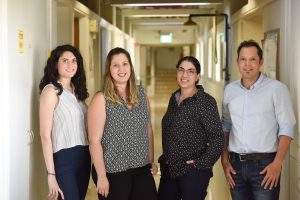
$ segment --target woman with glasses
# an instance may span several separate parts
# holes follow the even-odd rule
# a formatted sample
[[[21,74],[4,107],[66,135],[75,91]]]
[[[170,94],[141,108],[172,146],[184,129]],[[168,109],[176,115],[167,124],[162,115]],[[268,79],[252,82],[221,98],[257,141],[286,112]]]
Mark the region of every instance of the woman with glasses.
[[[159,196],[159,200],[204,200],[209,181],[212,176],[212,168],[223,150],[224,139],[220,120],[215,99],[205,92],[202,86],[198,84],[200,77],[200,64],[198,60],[190,55],[179,60],[177,66],[177,82],[180,88],[172,94],[169,103],[168,108],[162,120],[162,139],[163,153],[159,160],[161,168],[161,177],[158,192]]]

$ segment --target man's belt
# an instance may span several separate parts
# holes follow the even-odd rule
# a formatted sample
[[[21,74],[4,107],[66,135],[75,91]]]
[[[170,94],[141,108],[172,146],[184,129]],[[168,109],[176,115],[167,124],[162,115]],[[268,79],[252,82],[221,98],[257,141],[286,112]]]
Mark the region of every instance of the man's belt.
[[[230,159],[235,160],[240,160],[241,162],[245,161],[254,160],[261,160],[273,157],[275,157],[276,153],[277,152],[269,153],[256,153],[244,154],[240,154],[233,152],[231,152],[229,153]]]

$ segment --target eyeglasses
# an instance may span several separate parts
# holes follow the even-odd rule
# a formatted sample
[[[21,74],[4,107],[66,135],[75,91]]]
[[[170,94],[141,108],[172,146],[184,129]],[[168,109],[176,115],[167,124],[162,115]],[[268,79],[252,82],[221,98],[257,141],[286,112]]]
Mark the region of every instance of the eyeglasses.
[[[196,74],[196,71],[192,69],[189,69],[185,70],[184,68],[180,67],[178,69],[177,67],[177,72],[178,74],[182,74],[186,73],[188,76],[192,76],[192,75]]]

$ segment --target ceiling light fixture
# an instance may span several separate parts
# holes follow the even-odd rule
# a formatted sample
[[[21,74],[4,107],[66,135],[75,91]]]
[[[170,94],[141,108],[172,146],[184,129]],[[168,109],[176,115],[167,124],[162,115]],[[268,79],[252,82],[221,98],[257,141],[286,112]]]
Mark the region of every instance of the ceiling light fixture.
[[[213,13],[210,13],[206,14],[190,14],[188,20],[182,25],[188,26],[197,25],[193,20],[192,22],[192,17],[215,17],[220,16],[224,17],[225,31],[225,37],[226,53],[225,58],[226,56],[225,69],[225,81],[229,81],[230,80],[229,67],[228,68],[229,57],[228,39],[228,31],[230,28],[229,24],[228,23],[228,15],[224,13],[219,13],[211,14]]]
[[[188,21],[187,21],[182,25],[187,26],[194,26],[198,24],[192,20],[191,16],[189,16]]]
[[[139,3],[141,4],[135,3],[137,4],[134,3],[130,4],[116,4],[114,5],[127,6],[137,7],[148,6],[197,6],[212,5],[221,4],[219,3]]]

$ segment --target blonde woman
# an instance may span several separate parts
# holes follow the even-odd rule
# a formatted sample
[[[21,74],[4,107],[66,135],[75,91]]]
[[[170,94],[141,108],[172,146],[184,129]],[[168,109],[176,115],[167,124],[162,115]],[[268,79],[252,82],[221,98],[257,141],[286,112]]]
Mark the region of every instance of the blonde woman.
[[[149,101],[141,86],[136,86],[135,76],[130,56],[126,50],[121,48],[114,48],[109,52],[106,62],[106,69],[104,77],[104,85],[103,92],[98,92],[94,97],[88,109],[88,133],[93,166],[92,174],[97,189],[99,200],[157,200],[157,194],[153,174],[157,174],[157,168],[153,161],[153,136],[149,110]]]

